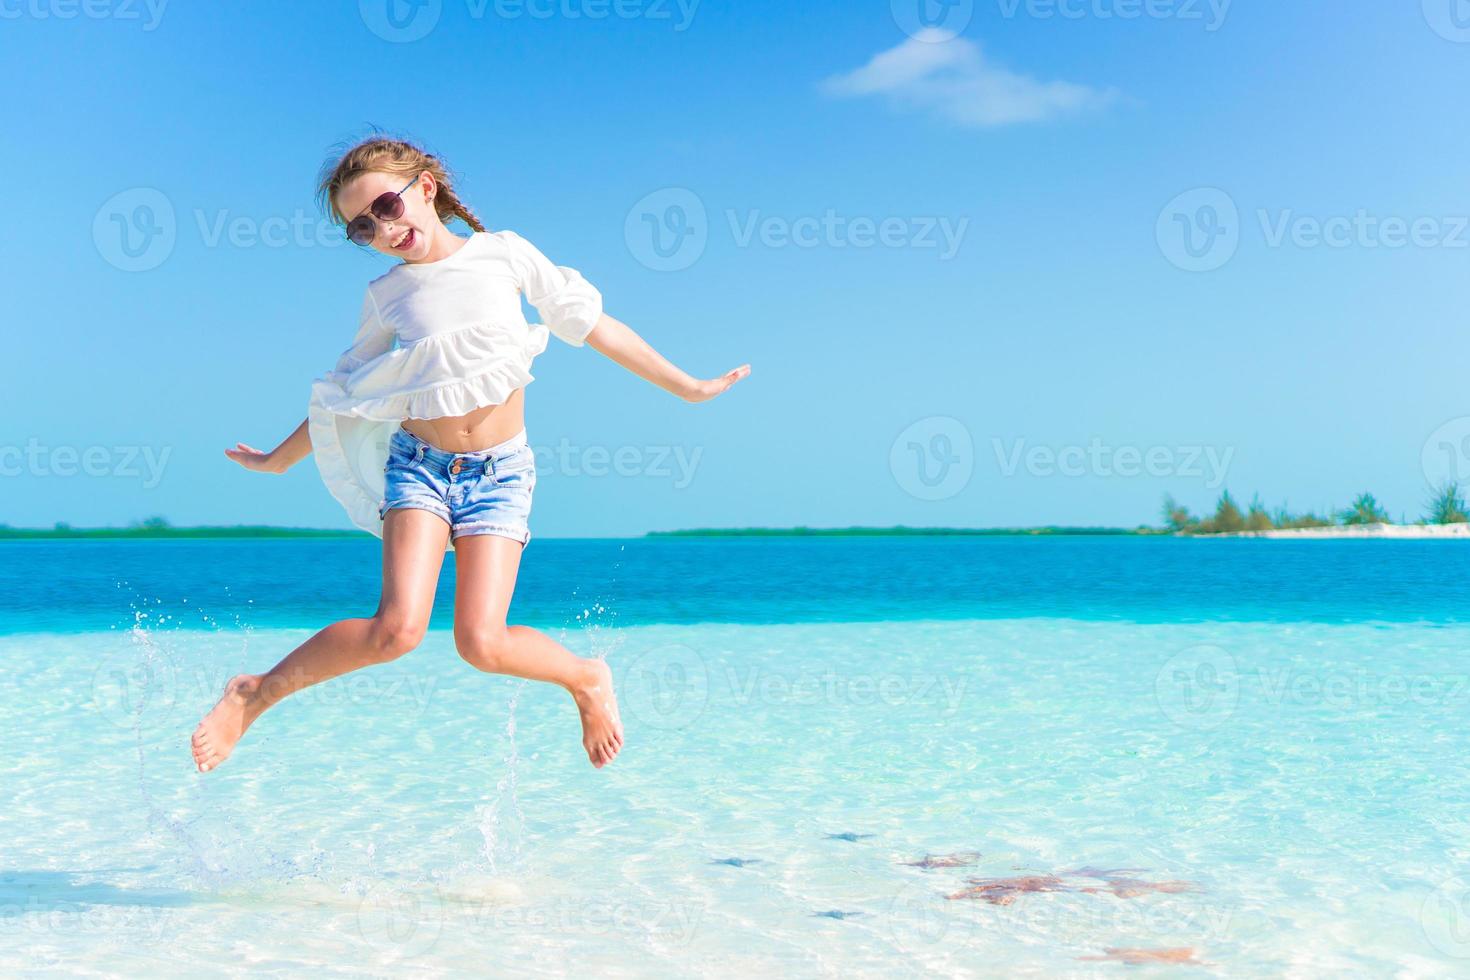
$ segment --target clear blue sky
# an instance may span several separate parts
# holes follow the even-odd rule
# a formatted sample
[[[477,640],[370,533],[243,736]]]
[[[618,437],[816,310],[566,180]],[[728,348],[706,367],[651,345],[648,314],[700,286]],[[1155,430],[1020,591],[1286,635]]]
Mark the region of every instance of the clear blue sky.
[[[377,125],[425,141],[462,174],[461,192],[493,229],[513,228],[602,288],[608,308],[683,367],[708,376],[749,360],[754,375],[716,403],[688,407],[591,352],[552,343],[528,391],[528,432],[545,455],[533,522],[538,535],[616,535],[687,526],[1125,524],[1154,522],[1164,492],[1206,510],[1219,492],[1210,453],[1236,496],[1322,509],[1370,489],[1397,515],[1416,516],[1427,493],[1424,445],[1470,476],[1466,314],[1470,300],[1470,155],[1462,104],[1470,83],[1470,30],[1428,4],[1219,3],[1158,0],[976,0],[958,36],[905,33],[905,0],[679,3],[674,0],[450,0],[422,5],[359,2],[212,4],[0,0],[0,120],[9,150],[5,267],[0,521],[27,526],[121,524],[159,513],[176,522],[347,526],[309,460],[282,478],[245,473],[221,454],[238,440],[271,447],[303,419],[310,383],[351,340],[364,284],[390,261],[317,234],[312,185],[332,146]],[[1358,221],[1335,246],[1314,242],[1312,220],[1417,221],[1421,242],[1394,248],[1392,231]],[[694,231],[670,257],[654,251],[646,217]]]

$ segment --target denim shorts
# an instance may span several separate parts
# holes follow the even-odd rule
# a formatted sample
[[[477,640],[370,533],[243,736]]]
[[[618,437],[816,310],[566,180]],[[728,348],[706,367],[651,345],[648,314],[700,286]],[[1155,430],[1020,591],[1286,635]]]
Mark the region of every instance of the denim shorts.
[[[525,544],[530,540],[528,522],[536,479],[534,453],[523,430],[507,441],[476,452],[456,453],[434,447],[400,427],[391,438],[385,470],[385,496],[379,506],[380,519],[392,508],[414,508],[432,511],[451,527],[451,539],[467,535],[490,534],[508,537]]]

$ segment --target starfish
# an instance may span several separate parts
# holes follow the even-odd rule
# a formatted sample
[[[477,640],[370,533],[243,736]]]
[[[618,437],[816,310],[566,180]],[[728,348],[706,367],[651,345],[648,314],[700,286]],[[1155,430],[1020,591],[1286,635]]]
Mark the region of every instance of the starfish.
[[[1147,869],[1138,869],[1134,868],[1105,870],[1087,866],[1062,873],[1068,875],[1104,879],[1109,879],[1123,875],[1144,873]]]
[[[758,863],[762,863],[760,859],[751,859],[736,857],[729,857],[731,858],[715,859],[709,863],[717,865],[725,865],[738,868],[741,868]]]
[[[1169,881],[1151,882],[1133,878],[1107,878],[1105,888],[1090,887],[1081,889],[1084,893],[1094,894],[1107,891],[1120,898],[1131,899],[1142,895],[1158,893],[1167,894],[1176,894],[1200,890],[1195,883],[1186,881]]]
[[[973,865],[982,855],[978,852],[957,852],[952,854],[942,855],[928,855],[917,861],[904,862],[905,866],[928,869],[965,867]]]
[[[1053,875],[1033,875],[1008,878],[972,878],[968,880],[972,887],[947,896],[949,900],[966,899],[980,899],[996,905],[1009,905],[1015,902],[1019,895],[1028,893],[1059,892],[1073,890],[1061,879]]]
[[[1157,949],[1125,948],[1108,947],[1104,949],[1104,955],[1078,957],[1078,960],[1120,962],[1130,965],[1143,965],[1153,963],[1163,963],[1201,966],[1205,964],[1195,958],[1196,950],[1189,947]]]

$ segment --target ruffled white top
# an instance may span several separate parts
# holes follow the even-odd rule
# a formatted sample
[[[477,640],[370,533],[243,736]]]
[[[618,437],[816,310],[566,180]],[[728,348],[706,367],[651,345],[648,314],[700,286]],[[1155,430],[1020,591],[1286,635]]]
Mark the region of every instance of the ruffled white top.
[[[602,295],[574,269],[554,265],[530,242],[511,231],[474,233],[453,255],[431,263],[399,265],[367,285],[357,336],[330,373],[313,381],[308,416],[313,453],[323,481],[357,526],[382,537],[378,508],[383,498],[388,442],[402,420],[461,416],[483,406],[503,403],[515,390],[535,379],[529,370],[534,357],[545,350],[550,333],[572,346],[581,346],[602,314]],[[529,324],[522,311],[522,293],[546,322]]]

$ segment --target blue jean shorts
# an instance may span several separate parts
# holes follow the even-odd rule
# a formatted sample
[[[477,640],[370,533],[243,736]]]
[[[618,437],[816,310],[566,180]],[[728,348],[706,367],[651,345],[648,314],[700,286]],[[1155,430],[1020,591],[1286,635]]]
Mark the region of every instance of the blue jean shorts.
[[[480,451],[459,453],[439,449],[399,427],[390,440],[388,457],[385,467],[385,496],[379,506],[380,519],[392,508],[414,508],[432,511],[451,527],[451,539],[467,535],[490,534],[508,537],[525,544],[530,540],[528,522],[536,479],[534,453],[523,430],[507,441]]]

